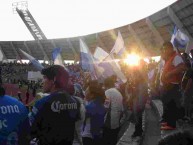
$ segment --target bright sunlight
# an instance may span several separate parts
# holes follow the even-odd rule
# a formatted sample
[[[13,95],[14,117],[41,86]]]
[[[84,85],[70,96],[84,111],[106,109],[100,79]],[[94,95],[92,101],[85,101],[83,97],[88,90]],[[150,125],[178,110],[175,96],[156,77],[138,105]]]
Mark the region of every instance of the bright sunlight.
[[[136,66],[139,64],[140,58],[137,54],[130,54],[128,55],[127,56],[127,57],[124,62],[129,65]]]

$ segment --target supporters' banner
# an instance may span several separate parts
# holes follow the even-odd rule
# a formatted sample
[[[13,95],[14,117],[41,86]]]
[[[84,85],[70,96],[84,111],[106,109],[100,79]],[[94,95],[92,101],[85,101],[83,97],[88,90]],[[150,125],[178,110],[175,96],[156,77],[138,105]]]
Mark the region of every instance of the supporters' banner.
[[[110,53],[111,55],[111,53],[115,53],[116,55],[120,56],[125,52],[125,48],[124,41],[121,35],[120,31],[119,30],[118,35],[116,41]]]
[[[83,40],[80,39],[80,62],[82,69],[89,71],[91,75],[91,79],[97,79],[97,75],[94,64],[95,61],[92,55],[89,50],[89,49]]]
[[[179,29],[175,26],[173,34],[171,38],[171,42],[175,48],[179,49],[180,50],[185,50],[187,45],[189,41],[189,39],[187,35],[180,31],[182,30]]]
[[[20,49],[20,50],[25,57],[29,60],[38,71],[40,71],[44,68],[40,62],[30,55],[24,51]]]
[[[28,71],[28,80],[38,81],[39,80],[43,78],[43,77],[39,71],[37,72],[32,71]]]

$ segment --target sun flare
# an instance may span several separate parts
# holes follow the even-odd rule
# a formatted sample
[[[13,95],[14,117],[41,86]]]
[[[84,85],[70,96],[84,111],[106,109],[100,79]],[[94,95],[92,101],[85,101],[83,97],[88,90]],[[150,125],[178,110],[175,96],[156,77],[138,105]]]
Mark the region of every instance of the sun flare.
[[[129,65],[130,65],[134,66],[139,65],[140,57],[136,54],[131,54],[127,55],[127,57],[124,62]]]

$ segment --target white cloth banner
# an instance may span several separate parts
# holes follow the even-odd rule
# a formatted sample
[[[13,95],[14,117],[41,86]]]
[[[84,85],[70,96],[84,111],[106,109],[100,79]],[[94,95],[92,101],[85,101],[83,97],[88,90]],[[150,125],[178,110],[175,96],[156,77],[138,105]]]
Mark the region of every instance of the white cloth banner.
[[[29,71],[28,72],[28,80],[38,81],[39,79],[43,79],[43,78],[42,74],[38,71],[39,72]]]

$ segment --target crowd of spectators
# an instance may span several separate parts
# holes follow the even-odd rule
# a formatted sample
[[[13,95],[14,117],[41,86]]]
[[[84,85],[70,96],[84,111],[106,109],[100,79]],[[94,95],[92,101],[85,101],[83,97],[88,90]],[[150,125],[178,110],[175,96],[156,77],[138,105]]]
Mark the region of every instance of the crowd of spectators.
[[[43,84],[40,82],[29,81],[24,77],[27,72],[35,70],[31,64],[27,64],[7,63],[1,64],[2,83],[15,83],[22,87],[23,85],[27,86],[26,95],[29,90],[33,90],[33,95],[35,98],[38,88],[49,95],[36,101],[32,109],[27,116],[30,120],[28,138],[25,137],[21,142],[29,142],[31,139],[31,144],[36,143],[41,145],[52,144],[60,145],[64,144],[95,145],[114,145],[117,143],[118,135],[121,126],[126,121],[128,110],[132,112],[130,117],[135,126],[135,130],[131,138],[137,138],[143,136],[142,118],[146,104],[151,104],[152,99],[160,99],[163,104],[163,115],[160,121],[161,126],[160,130],[177,130],[176,124],[180,119],[192,122],[192,103],[193,99],[192,82],[193,81],[192,60],[190,56],[185,54],[181,55],[175,52],[171,43],[167,42],[163,46],[161,50],[161,59],[159,63],[152,60],[148,63],[141,59],[138,66],[128,66],[120,61],[121,68],[127,79],[127,83],[120,83],[119,78],[114,75],[103,80],[104,81],[91,80],[89,73],[82,70],[79,64],[64,65],[68,71],[62,67],[57,65],[45,65],[45,69],[42,70],[43,80]],[[6,142],[7,138],[2,137],[2,143]],[[25,114],[21,121],[26,121]],[[2,89],[1,98],[5,96]],[[16,143],[20,138],[15,139]],[[12,113],[18,113],[17,110]],[[1,139],[1,131],[0,133],[0,141]],[[11,133],[12,130],[6,133]]]

